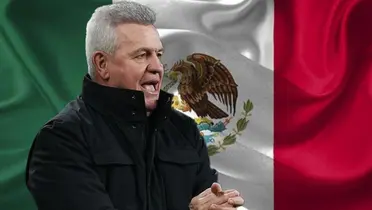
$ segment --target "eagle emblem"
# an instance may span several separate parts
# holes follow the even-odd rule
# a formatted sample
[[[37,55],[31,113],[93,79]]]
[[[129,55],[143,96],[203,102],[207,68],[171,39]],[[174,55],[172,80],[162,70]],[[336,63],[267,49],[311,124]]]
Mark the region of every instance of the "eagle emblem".
[[[201,135],[204,139],[208,147],[208,151],[210,156],[218,153],[226,149],[226,147],[235,143],[237,138],[247,127],[253,106],[250,100],[244,101],[242,116],[236,123],[236,128],[228,128],[232,126],[228,126],[236,115],[238,94],[238,85],[235,81],[233,76],[227,67],[219,60],[209,55],[201,53],[193,53],[185,58],[174,63],[172,67],[168,70],[166,68],[165,76],[170,82],[165,85],[162,89],[167,91],[177,84],[175,96],[172,103],[173,108],[186,114],[193,118],[197,124]],[[232,131],[227,133],[230,129]]]

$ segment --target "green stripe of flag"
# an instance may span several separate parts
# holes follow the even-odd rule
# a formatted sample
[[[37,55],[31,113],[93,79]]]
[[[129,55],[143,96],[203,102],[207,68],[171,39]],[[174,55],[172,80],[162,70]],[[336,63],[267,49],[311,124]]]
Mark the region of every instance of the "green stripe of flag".
[[[32,210],[36,208],[25,186],[24,175],[25,165],[29,147],[37,131],[43,123],[55,114],[70,100],[80,92],[82,78],[87,70],[84,48],[85,30],[85,25],[95,8],[104,4],[110,4],[111,0],[66,0],[62,1],[40,0],[0,0],[0,7],[0,117],[1,138],[0,143],[0,210]]]

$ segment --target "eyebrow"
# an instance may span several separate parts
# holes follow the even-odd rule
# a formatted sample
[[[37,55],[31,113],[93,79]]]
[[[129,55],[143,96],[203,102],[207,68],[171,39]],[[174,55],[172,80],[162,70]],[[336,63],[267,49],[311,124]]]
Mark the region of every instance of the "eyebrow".
[[[131,52],[130,55],[135,55],[139,53],[144,51],[147,52],[155,51],[156,52],[163,52],[164,54],[164,48],[156,49],[158,48],[152,48],[143,47],[139,48]]]

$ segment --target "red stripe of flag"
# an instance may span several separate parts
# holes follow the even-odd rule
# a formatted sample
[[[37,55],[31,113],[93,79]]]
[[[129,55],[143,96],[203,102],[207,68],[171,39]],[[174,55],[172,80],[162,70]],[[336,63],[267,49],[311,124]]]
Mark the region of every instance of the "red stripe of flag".
[[[275,0],[274,43],[274,139],[274,196],[275,210],[372,210],[372,0]]]

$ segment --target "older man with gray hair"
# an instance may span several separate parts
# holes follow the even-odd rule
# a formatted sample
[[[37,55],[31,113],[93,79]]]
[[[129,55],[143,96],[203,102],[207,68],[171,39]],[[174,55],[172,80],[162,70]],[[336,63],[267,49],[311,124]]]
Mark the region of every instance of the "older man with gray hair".
[[[82,93],[78,98],[72,101],[58,114],[44,125],[35,138],[28,158],[26,179],[28,188],[34,197],[39,210],[184,210],[188,209],[203,210],[212,209],[229,210],[242,205],[244,201],[236,190],[222,190],[217,181],[217,172],[211,168],[206,146],[193,120],[171,108],[172,95],[160,90],[164,71],[160,58],[163,54],[163,47],[157,31],[154,26],[156,15],[150,8],[134,2],[123,1],[97,8],[87,25],[86,36],[86,54],[89,73],[84,77]]]

